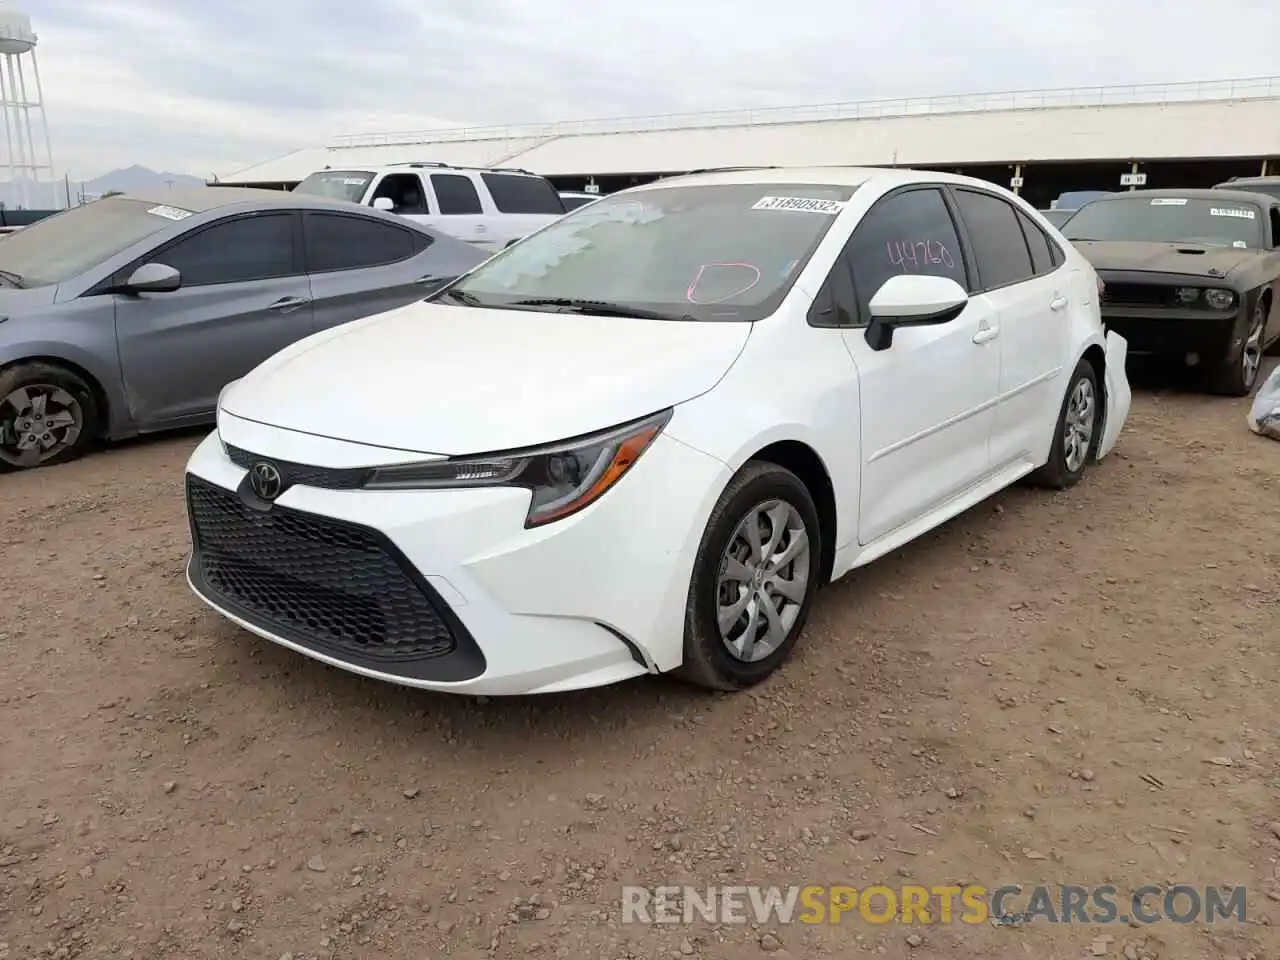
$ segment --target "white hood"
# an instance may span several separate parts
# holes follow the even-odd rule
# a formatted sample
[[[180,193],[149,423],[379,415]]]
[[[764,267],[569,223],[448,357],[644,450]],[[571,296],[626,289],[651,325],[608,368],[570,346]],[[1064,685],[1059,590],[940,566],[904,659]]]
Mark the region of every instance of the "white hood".
[[[411,452],[450,455],[500,451],[548,443],[606,428],[694,398],[714,386],[730,368],[750,335],[751,324],[732,322],[661,321],[417,303],[314,335],[273,356],[225,391],[220,408],[238,417],[294,431]]]

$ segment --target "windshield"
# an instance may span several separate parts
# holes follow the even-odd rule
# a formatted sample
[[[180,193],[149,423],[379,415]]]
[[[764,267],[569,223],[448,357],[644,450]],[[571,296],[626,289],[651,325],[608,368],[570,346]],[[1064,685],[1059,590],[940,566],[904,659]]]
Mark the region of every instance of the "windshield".
[[[327,170],[312,174],[303,180],[295,187],[293,192],[349,201],[359,203],[374,175],[366,171],[335,171]]]
[[[1257,205],[1230,200],[1167,197],[1143,197],[1140,192],[1128,197],[1095,201],[1081,209],[1061,228],[1068,240],[1171,242],[1223,247],[1256,248],[1262,245],[1262,225]]]
[[[64,282],[105,261],[139,241],[191,215],[189,211],[155,203],[111,196],[42,219],[0,240],[0,271],[23,286],[34,287]]]
[[[754,321],[774,312],[855,188],[847,186],[770,184],[665,187],[608,196],[570,213],[486,262],[445,293],[447,298],[470,305],[535,310],[539,305],[522,301],[576,301],[584,314],[594,312],[580,302],[627,308],[672,319]]]

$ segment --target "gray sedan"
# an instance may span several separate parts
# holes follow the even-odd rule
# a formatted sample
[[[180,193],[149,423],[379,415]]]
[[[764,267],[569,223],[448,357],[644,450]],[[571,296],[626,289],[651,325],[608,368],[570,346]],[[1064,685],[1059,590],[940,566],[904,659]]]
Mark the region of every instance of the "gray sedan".
[[[49,217],[0,240],[0,470],[34,467],[72,459],[92,442],[209,423],[221,388],[293,342],[332,326],[383,312],[422,298],[487,258],[472,246],[390,214],[322,198],[275,191],[212,187],[113,196]]]

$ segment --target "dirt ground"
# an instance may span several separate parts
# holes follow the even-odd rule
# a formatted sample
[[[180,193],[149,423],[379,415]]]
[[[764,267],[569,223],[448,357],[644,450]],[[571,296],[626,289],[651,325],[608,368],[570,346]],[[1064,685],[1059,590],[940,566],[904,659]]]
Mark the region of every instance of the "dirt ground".
[[[659,679],[555,698],[489,701],[426,695],[363,681],[274,647],[225,624],[190,596],[182,574],[188,545],[180,483],[192,436],[137,443],[52,470],[2,477],[3,602],[0,615],[0,960],[27,958],[553,958],[952,957],[1280,958],[1280,445],[1247,433],[1244,401],[1140,391],[1118,453],[1064,495],[1014,489],[825,593],[796,656],[775,680],[748,695],[710,696]],[[948,884],[1247,885],[1246,924],[875,926],[855,917],[837,925],[622,925],[621,884]]]

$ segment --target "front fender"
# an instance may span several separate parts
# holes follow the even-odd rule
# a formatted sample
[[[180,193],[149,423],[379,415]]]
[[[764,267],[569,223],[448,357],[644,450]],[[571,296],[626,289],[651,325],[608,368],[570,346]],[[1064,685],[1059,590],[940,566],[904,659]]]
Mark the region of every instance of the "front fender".
[[[115,439],[131,432],[132,423],[127,402],[123,392],[113,334],[109,339],[103,338],[101,345],[109,351],[107,357],[84,349],[66,341],[40,340],[16,340],[4,342],[0,347],[0,368],[38,358],[45,362],[59,363],[79,369],[92,378],[106,403],[104,431],[108,438]]]
[[[1102,461],[1115,447],[1130,410],[1132,396],[1126,368],[1127,352],[1127,341],[1116,332],[1110,331],[1106,334],[1105,349],[1106,356],[1104,384],[1105,396],[1105,417],[1102,436],[1095,454],[1095,461]]]

